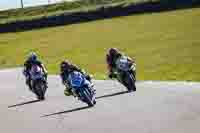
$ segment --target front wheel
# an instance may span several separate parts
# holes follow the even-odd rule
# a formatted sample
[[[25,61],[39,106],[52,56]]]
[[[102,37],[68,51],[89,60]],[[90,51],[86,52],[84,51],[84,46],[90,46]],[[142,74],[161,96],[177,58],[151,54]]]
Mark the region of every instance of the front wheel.
[[[44,100],[45,98],[46,87],[44,82],[40,81],[37,83],[36,82],[35,89],[35,93],[37,96],[38,100]]]
[[[135,75],[131,73],[127,73],[129,72],[125,73],[124,74],[124,78],[122,79],[123,83],[128,90],[129,92],[136,91],[136,87],[135,83],[136,79],[135,81]]]
[[[136,91],[136,87],[135,83],[136,79],[135,81],[135,76],[132,74],[127,74],[129,75],[127,80],[128,82],[128,91]]]
[[[83,90],[82,94],[78,94],[83,98],[81,98],[83,102],[87,103],[89,107],[91,107],[95,105],[96,103],[95,99],[93,99],[92,93],[91,95],[87,89],[84,90]]]

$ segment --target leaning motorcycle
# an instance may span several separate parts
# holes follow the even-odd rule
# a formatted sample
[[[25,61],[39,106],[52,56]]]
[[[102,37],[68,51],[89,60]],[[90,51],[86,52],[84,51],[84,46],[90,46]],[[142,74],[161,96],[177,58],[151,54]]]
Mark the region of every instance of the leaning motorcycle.
[[[126,56],[119,58],[116,62],[116,70],[115,74],[118,81],[124,85],[128,90],[129,92],[134,91],[136,91],[136,86],[135,84],[136,80],[135,73],[136,69],[136,65],[135,63],[131,63],[131,65],[128,59],[128,57],[124,57]]]
[[[33,65],[30,71],[30,77],[31,75],[30,79],[31,77],[30,83],[32,90],[36,95],[39,100],[44,100],[45,98],[45,94],[47,87],[47,85],[45,77],[41,67],[40,67],[37,65]]]
[[[72,91],[73,95],[79,97],[77,98],[83,102],[88,104],[88,106],[94,106],[96,103],[95,98],[95,94],[93,90],[93,86],[92,83],[89,82],[82,73],[75,71],[73,72],[71,72],[68,77],[69,85],[72,89]]]

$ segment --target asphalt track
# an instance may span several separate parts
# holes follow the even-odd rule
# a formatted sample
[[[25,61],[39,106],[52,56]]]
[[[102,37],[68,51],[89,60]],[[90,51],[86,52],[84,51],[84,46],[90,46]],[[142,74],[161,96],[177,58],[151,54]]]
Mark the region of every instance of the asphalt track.
[[[45,101],[40,102],[35,100],[35,95],[28,90],[24,83],[24,79],[21,73],[21,69],[0,70],[0,132],[3,133],[200,133],[200,83],[188,82],[178,82],[138,81],[136,85],[137,87],[137,92],[131,93],[126,93],[126,89],[121,85],[114,81],[94,81],[97,92],[97,103],[95,107],[89,108],[84,104],[72,97],[66,97],[63,93],[63,87],[58,76],[49,76],[49,86]]]

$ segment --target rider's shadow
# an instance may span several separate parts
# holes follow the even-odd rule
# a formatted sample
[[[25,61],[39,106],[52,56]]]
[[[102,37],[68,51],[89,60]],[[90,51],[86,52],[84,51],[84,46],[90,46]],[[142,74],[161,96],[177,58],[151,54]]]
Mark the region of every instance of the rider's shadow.
[[[77,108],[64,111],[62,111],[54,113],[41,116],[42,117],[46,117],[50,116],[63,114],[70,113],[83,110],[88,109],[93,107],[85,106],[84,106],[82,107]],[[108,94],[96,97],[96,99],[99,99],[111,97],[124,94],[129,93],[128,91],[120,91],[122,92],[111,93],[113,94]]]
[[[96,97],[96,99],[99,99],[111,97],[124,94],[129,93],[128,91],[123,91],[114,93],[110,94],[106,94],[101,96]]]
[[[8,108],[10,108],[20,106],[29,104],[39,102],[42,100],[31,100],[33,101],[29,101],[16,104],[8,106]]]
[[[63,114],[68,113],[79,111],[84,110],[92,107],[86,106],[82,107],[81,107],[69,110],[63,111],[58,112],[54,113],[41,116],[42,117],[46,117],[50,116]]]

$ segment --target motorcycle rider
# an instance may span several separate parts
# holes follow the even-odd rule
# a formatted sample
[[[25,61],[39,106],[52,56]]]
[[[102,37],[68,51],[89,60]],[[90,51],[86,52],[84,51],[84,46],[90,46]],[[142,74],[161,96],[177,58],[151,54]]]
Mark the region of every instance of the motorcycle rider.
[[[68,77],[71,72],[76,71],[77,71],[83,74],[88,81],[93,85],[91,81],[91,79],[90,75],[85,72],[79,68],[79,67],[74,64],[73,64],[69,61],[67,60],[65,60],[61,62],[60,67],[60,71],[61,71],[60,75],[62,82],[66,87],[64,91],[64,94],[67,96],[73,95],[72,91],[70,90],[72,89],[69,85]]]
[[[28,57],[24,64],[24,66],[23,73],[26,79],[26,83],[29,87],[30,90],[32,90],[31,84],[30,80],[31,82],[31,78],[30,71],[33,65],[37,65],[42,68],[42,72],[43,71],[46,83],[46,85],[47,85],[47,77],[48,73],[46,69],[40,60],[38,60],[37,54],[33,52],[31,52]],[[49,86],[47,86],[45,86],[47,87]]]
[[[112,78],[116,78],[116,73],[115,75],[116,67],[116,61],[120,58],[126,55],[122,55],[124,54],[122,53],[116,48],[110,48],[107,53],[106,55],[106,59],[108,71],[108,77],[112,79]],[[134,60],[129,57],[125,56],[127,57],[130,64],[131,65],[136,65]],[[131,74],[132,72],[136,77],[136,73],[135,70],[131,70]]]

